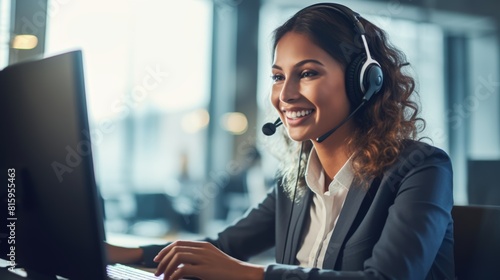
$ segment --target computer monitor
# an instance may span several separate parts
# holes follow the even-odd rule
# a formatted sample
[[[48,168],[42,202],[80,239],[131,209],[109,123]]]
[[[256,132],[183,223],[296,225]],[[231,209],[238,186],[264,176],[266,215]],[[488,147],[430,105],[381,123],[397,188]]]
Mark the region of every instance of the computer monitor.
[[[500,206],[500,184],[497,177],[500,170],[500,160],[468,160],[468,187],[467,185],[468,200],[469,204],[478,205],[491,205]]]
[[[93,170],[92,147],[87,113],[81,51],[74,51],[52,57],[10,66],[0,72],[0,170],[1,174],[0,197],[2,202],[0,207],[0,240],[1,258],[16,262],[16,267],[23,267],[31,278],[55,278],[56,275],[72,279],[106,279],[105,254],[103,247],[104,233],[102,215]]]

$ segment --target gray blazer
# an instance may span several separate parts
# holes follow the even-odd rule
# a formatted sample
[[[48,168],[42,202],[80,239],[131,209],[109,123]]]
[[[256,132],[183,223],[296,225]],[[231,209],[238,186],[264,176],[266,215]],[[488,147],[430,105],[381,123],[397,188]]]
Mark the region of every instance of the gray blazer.
[[[309,206],[312,200],[312,193],[309,189],[290,213],[292,203],[279,184],[271,190],[262,202],[248,211],[244,217],[220,233],[216,239],[206,239],[230,256],[244,260],[274,246],[278,264],[267,265],[264,280],[275,280],[371,279],[454,279],[453,238],[453,224],[451,213],[453,204],[452,171],[450,160],[446,153],[435,147],[418,142],[408,141],[406,147],[395,164],[388,169],[380,178],[375,178],[368,189],[355,184],[351,186],[328,246],[322,269],[297,267],[296,253],[300,247],[308,217]],[[163,246],[145,246],[144,249],[146,261],[152,259]],[[291,220],[288,236],[286,236],[290,214]]]

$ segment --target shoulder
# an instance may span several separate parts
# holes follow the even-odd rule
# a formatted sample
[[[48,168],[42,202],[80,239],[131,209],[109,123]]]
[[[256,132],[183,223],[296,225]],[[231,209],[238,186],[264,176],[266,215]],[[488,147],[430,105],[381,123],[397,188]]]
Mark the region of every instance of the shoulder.
[[[441,149],[423,142],[409,140],[405,140],[403,145],[403,149],[396,162],[396,166],[406,165],[407,166],[417,167],[421,165],[432,163],[451,163],[450,159],[447,153]]]
[[[446,152],[441,149],[437,147],[420,141],[408,140],[404,140],[403,145],[403,149],[401,154],[400,157],[406,157],[418,155],[431,156],[446,157],[444,158],[450,159],[449,158]]]
[[[441,173],[451,175],[452,171],[451,160],[446,152],[439,148],[429,144],[417,141],[405,140],[403,149],[395,163],[384,172],[384,177],[400,180],[405,177],[411,176],[413,174],[422,172],[426,170],[437,170]]]

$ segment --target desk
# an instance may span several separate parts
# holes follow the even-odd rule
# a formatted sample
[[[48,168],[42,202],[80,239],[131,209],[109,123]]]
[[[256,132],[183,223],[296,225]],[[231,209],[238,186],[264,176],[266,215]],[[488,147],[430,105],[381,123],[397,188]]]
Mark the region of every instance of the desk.
[[[12,273],[3,268],[0,268],[0,279],[5,280],[26,280],[26,278],[20,276]]]
[[[123,246],[136,247],[141,245],[154,244],[163,244],[167,242],[166,240],[162,239],[149,238],[145,238],[134,236],[119,234],[107,234],[108,240],[114,244]],[[16,268],[13,270],[14,272],[9,271],[10,263],[8,260],[0,258],[0,279],[5,280],[28,280],[31,278],[27,278],[27,274],[24,270],[20,268]],[[139,266],[127,265],[144,271],[155,273],[155,268],[147,268]],[[67,279],[62,277],[59,279]]]
[[[8,269],[9,265],[10,265],[8,261],[3,259],[0,259],[0,279],[5,280],[29,280],[29,277],[28,279],[25,271],[19,268],[15,268],[15,273],[9,271]],[[136,265],[128,265],[131,267],[139,269],[145,271],[153,273],[155,272],[155,268],[147,268]],[[62,277],[59,279],[67,279]]]
[[[156,244],[164,244],[168,242],[168,240],[185,239],[200,239],[200,236],[197,235],[187,234],[184,233],[179,235],[164,238],[153,238],[134,236],[123,234],[107,233],[107,242],[111,244],[116,245],[127,247],[135,247],[143,245]],[[28,280],[26,272],[22,269],[18,268],[14,270],[15,273],[9,271],[10,262],[4,259],[0,259],[0,279],[5,280]],[[126,265],[134,268],[153,273],[156,271],[154,268],[148,268],[136,265]],[[65,278],[59,278],[62,279],[67,279]]]
[[[20,274],[11,273],[13,272],[8,271],[8,268],[10,264],[7,260],[3,259],[0,258],[0,279],[5,280],[26,280],[25,276],[27,275],[22,271],[18,269],[18,270],[15,271]]]

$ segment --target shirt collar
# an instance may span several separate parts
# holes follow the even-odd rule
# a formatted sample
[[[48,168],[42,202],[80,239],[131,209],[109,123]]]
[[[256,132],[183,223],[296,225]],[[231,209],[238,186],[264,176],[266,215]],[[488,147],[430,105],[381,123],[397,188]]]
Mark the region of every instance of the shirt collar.
[[[308,186],[313,192],[317,194],[321,194],[323,189],[324,183],[324,170],[320,162],[316,152],[315,148],[313,147],[309,155],[306,168],[305,177],[306,182]],[[328,188],[328,193],[333,194],[337,192],[340,188],[344,188],[349,189],[354,177],[354,174],[351,163],[351,156],[343,166],[334,177]]]

